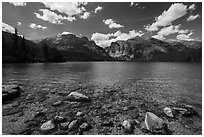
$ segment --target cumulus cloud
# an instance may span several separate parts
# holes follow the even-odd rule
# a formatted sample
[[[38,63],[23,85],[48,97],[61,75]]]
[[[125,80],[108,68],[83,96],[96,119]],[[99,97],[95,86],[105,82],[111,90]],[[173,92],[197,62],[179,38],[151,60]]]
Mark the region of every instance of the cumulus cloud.
[[[138,6],[140,3],[135,2],[131,2],[130,4],[131,8],[133,6]]]
[[[21,22],[17,22],[17,25],[20,26],[23,24]]]
[[[152,36],[154,38],[161,40],[163,40],[168,36],[172,34],[185,34],[189,32],[189,30],[185,29],[187,30],[180,29],[181,25],[182,24],[177,25],[173,26],[175,25],[171,25],[167,27],[162,28],[160,31],[158,31],[156,35]]]
[[[88,12],[84,12],[83,15],[80,16],[81,19],[87,19],[90,15],[90,13]]]
[[[193,4],[189,6],[188,9],[191,10],[195,10],[195,4]]]
[[[162,35],[157,35],[159,34],[152,36],[150,36],[156,39],[163,40],[166,38]]]
[[[138,36],[142,37],[141,36],[145,34],[141,31],[132,30],[132,31],[127,32],[129,33],[124,33],[120,31],[118,31],[114,33],[103,34],[101,33],[93,33],[91,39],[92,41],[93,39],[96,43],[97,44],[102,47],[106,47],[110,45],[112,41],[113,42],[120,40],[125,40]]]
[[[97,7],[94,12],[94,13],[98,13],[97,12],[102,10],[102,7],[101,6],[97,6]]]
[[[63,13],[69,16],[77,15],[82,13],[87,10],[82,6],[88,4],[85,2],[44,2],[44,5],[52,10],[56,10],[61,13]]]
[[[181,30],[179,29],[181,25],[181,24],[178,25],[174,25],[176,26],[171,25],[167,27],[162,28],[157,34],[161,36],[166,36],[177,33]]]
[[[34,23],[32,23],[28,26],[34,29],[42,29],[43,30],[47,28],[46,26],[38,25]]]
[[[113,20],[111,19],[105,19],[107,20],[103,20],[104,23],[110,27],[108,28],[120,28],[125,26],[118,24]]]
[[[146,30],[151,31],[156,31],[160,28],[157,27],[164,27],[172,24],[170,23],[177,19],[183,17],[185,15],[186,15],[188,8],[187,10],[187,6],[181,3],[174,3],[176,4],[172,4],[168,10],[163,12],[161,15],[155,18],[155,22],[150,25],[147,25],[145,28]]]
[[[13,33],[15,33],[15,28],[10,25],[7,24],[2,22],[2,30],[6,32]]]
[[[193,33],[191,32],[188,34],[181,34],[177,35],[176,39],[177,38],[179,40],[191,41],[195,40],[194,39],[190,37]]]
[[[15,6],[26,6],[26,2],[9,2]]]
[[[51,11],[47,9],[39,9],[39,11],[40,11],[44,14],[40,15],[39,13],[33,13],[37,16],[36,17],[41,19],[45,21],[47,21],[54,24],[62,24],[62,20],[66,20],[71,21],[71,22],[75,20],[75,17],[68,17],[56,14],[56,13]]]
[[[196,15],[190,15],[187,19],[187,21],[192,21],[198,18],[199,17],[201,16],[198,14]]]

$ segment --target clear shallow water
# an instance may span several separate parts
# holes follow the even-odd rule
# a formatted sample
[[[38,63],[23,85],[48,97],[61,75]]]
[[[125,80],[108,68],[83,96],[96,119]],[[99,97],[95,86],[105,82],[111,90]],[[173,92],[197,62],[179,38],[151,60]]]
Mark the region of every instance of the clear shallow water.
[[[43,91],[44,88],[49,88],[50,90],[63,91],[68,91],[75,88],[80,87],[84,89],[88,93],[93,94],[99,91],[103,91],[105,87],[106,88],[118,88],[127,93],[138,92],[144,92],[148,96],[152,96],[155,101],[162,102],[168,104],[175,102],[183,101],[188,103],[193,104],[200,108],[202,104],[202,64],[190,63],[165,63],[161,62],[155,63],[144,63],[122,62],[67,62],[65,63],[31,64],[3,64],[2,73],[2,84],[23,84],[28,92]]]

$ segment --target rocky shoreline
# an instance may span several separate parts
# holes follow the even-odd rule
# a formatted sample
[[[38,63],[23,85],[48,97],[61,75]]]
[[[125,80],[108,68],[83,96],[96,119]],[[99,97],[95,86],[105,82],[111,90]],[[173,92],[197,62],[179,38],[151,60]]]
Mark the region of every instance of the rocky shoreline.
[[[148,96],[146,92],[133,92],[127,93],[122,89],[114,87],[106,87],[102,90],[96,91],[94,93],[87,90],[89,88],[79,87],[66,91],[58,92],[54,90],[50,91],[50,88],[44,88],[37,93],[27,92],[25,87],[21,85],[3,85],[3,92],[2,97],[6,98],[6,94],[10,91],[14,91],[18,92],[15,97],[13,96],[9,99],[3,100],[2,113],[2,134],[39,135],[82,135],[80,134],[89,135],[127,135],[131,134],[144,135],[153,135],[157,134],[168,135],[191,135],[202,134],[202,114],[198,113],[196,106],[192,104],[186,104],[186,102],[173,102],[170,104],[159,103],[149,96]]]

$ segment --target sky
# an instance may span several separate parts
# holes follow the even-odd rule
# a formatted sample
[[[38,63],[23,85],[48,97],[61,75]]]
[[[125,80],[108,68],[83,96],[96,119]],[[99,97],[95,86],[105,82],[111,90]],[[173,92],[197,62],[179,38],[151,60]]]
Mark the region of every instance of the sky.
[[[80,37],[85,36],[89,38],[87,39],[94,40],[100,47],[105,47],[118,40],[126,40],[137,36],[142,37],[151,37],[165,41],[174,40],[185,40],[189,41],[194,40],[202,40],[202,3],[197,2],[177,2],[173,3],[167,2],[125,2],[56,2],[15,2],[11,3],[7,2],[2,2],[2,29],[5,31],[14,32],[14,27],[18,29],[19,34],[30,40],[37,40],[49,37],[53,37],[60,34],[67,34],[71,33]]]

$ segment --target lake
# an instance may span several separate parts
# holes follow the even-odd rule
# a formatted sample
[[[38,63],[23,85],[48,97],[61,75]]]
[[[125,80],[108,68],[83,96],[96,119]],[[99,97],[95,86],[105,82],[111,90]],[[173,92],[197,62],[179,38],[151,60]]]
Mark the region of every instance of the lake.
[[[3,64],[2,71],[2,84],[22,84],[25,92],[24,94],[41,95],[45,91],[47,95],[49,92],[56,93],[68,93],[72,91],[78,91],[96,99],[102,95],[104,91],[113,90],[117,90],[123,93],[119,96],[117,96],[117,100],[125,100],[124,104],[130,104],[137,100],[145,100],[145,102],[152,102],[161,108],[170,105],[183,103],[188,104],[193,106],[199,114],[202,114],[202,63],[181,63],[147,62],[142,63],[128,62],[67,62],[65,63],[50,63],[28,64]],[[145,111],[151,109],[144,103],[139,105]]]

